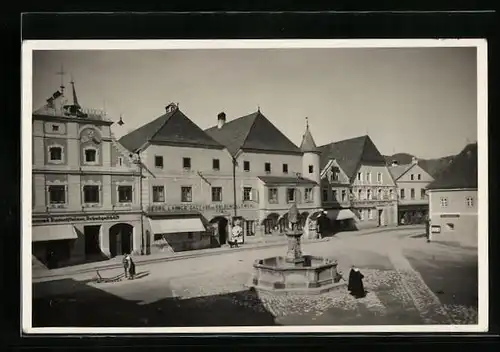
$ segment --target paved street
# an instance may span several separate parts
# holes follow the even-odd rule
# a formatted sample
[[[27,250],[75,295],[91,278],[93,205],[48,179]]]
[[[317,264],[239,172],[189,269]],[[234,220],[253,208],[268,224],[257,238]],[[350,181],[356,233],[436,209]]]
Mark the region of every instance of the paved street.
[[[218,255],[167,262],[144,264],[137,267],[140,278],[136,280],[97,284],[92,281],[96,273],[81,274],[66,278],[33,284],[33,326],[204,326],[271,325],[309,325],[444,324],[471,324],[477,321],[477,257],[472,250],[428,243],[413,230],[407,229],[363,236],[341,235],[322,242],[303,244],[303,253],[336,258],[346,278],[351,265],[356,264],[363,271],[368,296],[355,301],[344,290],[317,296],[275,296],[249,291],[246,286],[249,281],[254,260],[265,257],[285,254],[286,246],[235,252],[225,252]],[[101,276],[111,277],[121,273],[121,269],[103,270]]]

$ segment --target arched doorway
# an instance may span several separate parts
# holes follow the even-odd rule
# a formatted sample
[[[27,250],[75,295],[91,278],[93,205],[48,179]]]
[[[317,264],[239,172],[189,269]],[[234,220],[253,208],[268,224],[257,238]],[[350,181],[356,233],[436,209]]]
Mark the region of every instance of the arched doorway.
[[[221,216],[218,216],[209,221],[214,226],[215,236],[218,240],[220,245],[226,244],[228,236],[227,229],[228,221],[225,217]]]
[[[304,212],[300,214],[300,228],[303,229],[306,227],[306,222],[309,215],[309,213],[308,212]]]
[[[132,242],[133,240],[133,226],[129,224],[124,223],[120,223],[112,226],[109,231],[110,254],[113,257],[130,253],[132,252],[133,246]]]
[[[264,233],[266,234],[270,234],[274,231],[278,224],[279,214],[275,213],[271,213],[267,215],[267,216],[263,221],[262,225],[264,225]]]

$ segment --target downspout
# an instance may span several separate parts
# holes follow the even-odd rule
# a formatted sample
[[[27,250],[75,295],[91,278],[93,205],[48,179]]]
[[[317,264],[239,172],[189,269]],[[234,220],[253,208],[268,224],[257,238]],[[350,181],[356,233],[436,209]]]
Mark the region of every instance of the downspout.
[[[237,162],[235,157],[233,157],[233,170],[232,174],[233,182],[233,199],[234,213],[234,217],[238,216],[237,215],[237,200],[236,189],[237,191],[236,184],[236,174],[235,176],[236,170],[236,166]]]

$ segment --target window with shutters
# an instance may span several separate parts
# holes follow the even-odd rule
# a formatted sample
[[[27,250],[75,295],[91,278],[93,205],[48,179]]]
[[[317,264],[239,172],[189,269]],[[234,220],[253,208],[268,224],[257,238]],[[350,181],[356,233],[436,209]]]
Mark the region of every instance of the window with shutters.
[[[305,188],[304,193],[304,202],[313,202],[313,188]]]
[[[251,201],[252,199],[252,188],[250,187],[244,187],[243,190],[243,201]]]
[[[278,202],[278,188],[269,188],[268,191],[268,202],[271,204],[277,204]]]

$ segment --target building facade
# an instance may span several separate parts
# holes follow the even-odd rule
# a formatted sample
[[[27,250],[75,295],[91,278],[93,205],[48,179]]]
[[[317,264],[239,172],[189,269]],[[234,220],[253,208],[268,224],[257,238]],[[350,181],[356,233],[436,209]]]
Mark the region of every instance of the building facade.
[[[139,199],[139,172],[137,166],[112,135],[110,126],[114,123],[107,119],[104,113],[96,110],[83,109],[78,103],[74,83],[72,82],[72,102],[66,98],[63,87],[49,98],[46,105],[33,112],[32,117],[32,156],[32,237],[33,255],[43,263],[53,266],[58,266],[102,259],[133,252],[139,253],[141,249],[141,213]]]
[[[405,165],[399,165],[394,163],[388,168],[397,186],[398,206],[398,221],[400,225],[409,224],[421,224],[425,222],[428,217],[429,202],[427,192],[427,186],[435,179],[418,164],[418,160],[414,158],[411,164]]]
[[[453,159],[450,165],[428,186],[429,200],[429,215],[431,235],[430,236],[432,241],[454,242],[459,244],[473,247],[477,247],[478,239],[478,193],[477,178],[478,174],[477,159],[477,143],[469,145]]]
[[[234,195],[236,204],[245,204],[247,206],[234,208],[233,216],[237,219],[241,219],[244,229],[244,238],[256,236],[277,235],[283,235],[287,224],[287,213],[293,203],[297,204],[301,217],[301,225],[304,226],[308,217],[321,208],[321,200],[319,184],[319,155],[307,124],[300,149],[294,144],[259,111],[227,122],[225,114],[219,115],[217,125],[205,131],[228,149],[233,159],[234,167]]]
[[[226,242],[230,230],[229,221],[234,206],[233,187],[233,164],[231,156],[225,148],[214,140],[196,125],[174,104],[169,104],[163,115],[120,138],[120,142],[141,161],[144,180],[142,191],[142,202],[145,213],[145,232],[147,253],[161,251],[166,248],[176,251],[180,251],[209,248],[219,244],[214,241]],[[236,207],[249,207],[253,204],[239,203]]]
[[[326,174],[331,166],[339,165],[339,175],[344,174],[349,181],[349,194],[350,208],[353,214],[350,223],[357,229],[385,226],[392,226],[397,225],[397,206],[396,185],[389,171],[384,158],[380,153],[369,136],[363,136],[324,145],[320,147],[322,170]],[[344,182],[339,184],[340,193],[345,187],[346,183],[344,178]],[[336,164],[331,164],[333,159]]]

